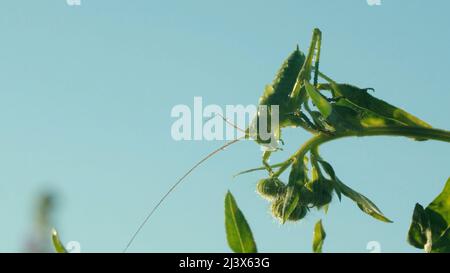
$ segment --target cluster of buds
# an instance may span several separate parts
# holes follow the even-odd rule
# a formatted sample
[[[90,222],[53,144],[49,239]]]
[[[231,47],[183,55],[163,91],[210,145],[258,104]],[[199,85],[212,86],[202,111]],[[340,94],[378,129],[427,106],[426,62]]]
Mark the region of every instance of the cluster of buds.
[[[281,222],[290,221],[298,221],[304,218],[311,208],[321,208],[329,204],[332,200],[332,196],[334,189],[333,182],[320,175],[315,175],[314,179],[305,183],[303,180],[293,180],[292,172],[296,171],[295,166],[291,172],[290,183],[287,185],[278,178],[273,177],[262,179],[257,183],[257,192],[264,198],[271,202],[271,212],[274,217],[281,220]]]

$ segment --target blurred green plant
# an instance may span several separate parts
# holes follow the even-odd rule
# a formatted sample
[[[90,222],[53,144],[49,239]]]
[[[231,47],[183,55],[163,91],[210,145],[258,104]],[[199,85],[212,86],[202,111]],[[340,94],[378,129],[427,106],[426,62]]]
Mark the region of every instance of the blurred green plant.
[[[51,228],[54,224],[54,214],[56,206],[56,195],[50,191],[46,191],[38,195],[37,204],[33,207],[34,211],[34,219],[31,229],[30,234],[27,238],[25,246],[25,251],[34,253],[51,252],[52,248],[48,235],[51,230]]]
[[[58,234],[56,230],[57,229],[53,229],[52,231],[52,235],[51,236],[55,252],[58,253],[67,253],[67,251],[60,239]]]

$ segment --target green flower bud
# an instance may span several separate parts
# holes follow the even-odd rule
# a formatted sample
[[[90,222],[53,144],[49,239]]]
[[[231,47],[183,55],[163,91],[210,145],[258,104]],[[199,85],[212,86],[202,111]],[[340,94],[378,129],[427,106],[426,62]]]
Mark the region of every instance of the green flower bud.
[[[319,207],[319,208],[328,204],[332,201],[332,199],[333,185],[331,181],[321,178],[318,180],[314,180],[316,181],[311,182],[311,187],[313,195],[313,197],[312,204],[317,207]]]
[[[300,194],[299,199],[299,203],[304,206],[308,206],[312,204],[313,204],[314,198],[314,193],[306,186],[304,186],[300,189],[299,194]]]
[[[271,206],[271,211],[273,216],[278,219],[282,219],[283,214],[284,198],[281,196],[274,200]]]
[[[299,203],[298,203],[295,209],[290,215],[288,219],[290,221],[298,221],[304,218],[306,215],[308,211],[306,206],[304,206]]]
[[[266,179],[261,179],[257,184],[257,192],[264,198],[270,201],[271,201],[277,198],[280,194],[284,192],[285,186],[279,179],[275,178],[268,178]]]
[[[298,221],[304,218],[306,215],[308,211],[307,207],[299,203],[298,203],[294,210],[289,216],[287,220],[290,221]],[[282,219],[283,215],[283,210],[285,199],[284,197],[279,197],[273,202],[271,207],[272,213],[273,216],[278,219]]]
[[[315,193],[314,207],[315,206],[319,208],[320,208],[330,203],[331,203],[332,199],[332,195],[330,193],[326,192],[321,192],[319,193]]]

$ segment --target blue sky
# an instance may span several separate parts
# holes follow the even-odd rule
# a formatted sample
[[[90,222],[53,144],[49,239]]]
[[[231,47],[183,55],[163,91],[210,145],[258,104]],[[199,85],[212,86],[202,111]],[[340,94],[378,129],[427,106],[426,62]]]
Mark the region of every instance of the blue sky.
[[[439,128],[450,128],[449,87],[445,85],[450,67],[449,1],[382,0],[382,6],[368,6],[365,0],[331,1],[211,1],[81,0],[81,6],[68,6],[64,0],[14,1],[0,3],[0,144],[0,214],[2,218],[0,237],[0,251],[21,251],[32,223],[34,201],[43,190],[50,189],[58,193],[57,226],[64,241],[78,240],[84,252],[120,252],[144,216],[176,179],[194,163],[223,142],[213,141],[173,141],[170,134],[172,107],[178,104],[192,105],[194,96],[202,96],[205,104],[256,104],[265,84],[270,83],[282,60],[298,45],[305,51],[314,27],[319,27],[323,33],[321,69],[336,80],[376,89],[376,95],[413,113]],[[228,188],[232,191],[253,230],[261,252],[310,252],[313,223],[322,218],[328,236],[324,246],[324,252],[366,252],[367,242],[378,241],[383,252],[415,252],[407,243],[406,236],[415,202],[427,205],[440,191],[449,176],[449,145],[431,141],[419,143],[404,139],[380,137],[374,138],[341,140],[325,145],[321,150],[343,181],[372,199],[395,224],[380,223],[364,214],[349,200],[333,201],[327,216],[314,210],[303,222],[281,226],[268,214],[268,204],[254,193],[256,182],[264,173],[256,173],[232,179],[232,175],[238,171],[260,165],[260,150],[256,144],[249,142],[240,143],[217,156],[201,167],[172,195],[140,233],[130,250],[150,252],[227,252],[223,215],[223,199]],[[308,135],[300,130],[290,130],[285,134],[286,150],[275,155],[274,162],[284,159],[307,139]]]

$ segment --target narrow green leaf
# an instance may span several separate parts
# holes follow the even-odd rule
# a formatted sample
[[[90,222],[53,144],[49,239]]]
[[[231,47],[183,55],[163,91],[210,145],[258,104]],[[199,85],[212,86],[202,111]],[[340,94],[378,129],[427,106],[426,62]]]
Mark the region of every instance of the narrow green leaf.
[[[427,209],[433,210],[434,211],[441,215],[443,219],[446,223],[450,223],[450,178],[449,178],[446,183],[442,192],[434,199],[432,203],[428,205]]]
[[[336,175],[334,170],[330,164],[322,159],[316,160],[319,162],[325,172],[327,173],[334,185],[334,189],[340,200],[342,194],[346,196],[356,202],[358,207],[364,212],[370,215],[376,219],[380,220],[384,222],[393,222],[386,217],[385,217],[377,206],[373,202],[363,195],[357,192],[346,185],[342,182],[340,180]]]
[[[325,171],[332,181],[335,181],[337,178],[335,174],[335,172],[332,166],[327,162],[321,159],[318,159],[318,161],[322,167],[324,171]],[[339,200],[341,201],[342,197],[342,193],[339,187],[334,187],[334,189]],[[336,182],[332,182],[334,183]]]
[[[311,98],[312,100],[323,116],[325,118],[326,118],[330,115],[332,111],[332,107],[330,103],[321,95],[319,91],[316,90],[314,86],[309,83],[308,81],[304,81],[305,87],[308,94]]]
[[[336,178],[335,172],[332,166],[327,162],[321,159],[317,159],[317,160],[321,165],[324,170],[328,175],[331,178],[329,179],[335,180]]]
[[[408,234],[408,242],[415,247],[423,249],[427,252],[440,253],[450,253],[450,179],[449,177],[442,192],[424,209],[420,204],[416,204],[414,211],[410,228]]]
[[[232,250],[236,253],[257,253],[257,248],[251,230],[242,212],[238,207],[236,202],[233,196],[230,191],[228,191],[225,200],[225,224],[227,239],[229,245]]]
[[[318,253],[322,253],[322,248],[324,241],[326,237],[326,233],[325,232],[322,224],[322,220],[319,220],[315,225],[314,229],[313,238],[313,244],[312,249],[313,247],[313,252]]]
[[[67,253],[67,251],[64,246],[60,240],[59,236],[56,230],[54,228],[52,231],[52,240],[56,253]]]
[[[363,195],[355,191],[343,183],[336,177],[336,180],[334,180],[335,188],[337,189],[344,195],[356,202],[359,208],[364,212],[381,221],[390,223],[393,222],[383,215],[383,214],[380,210],[373,202]]]

